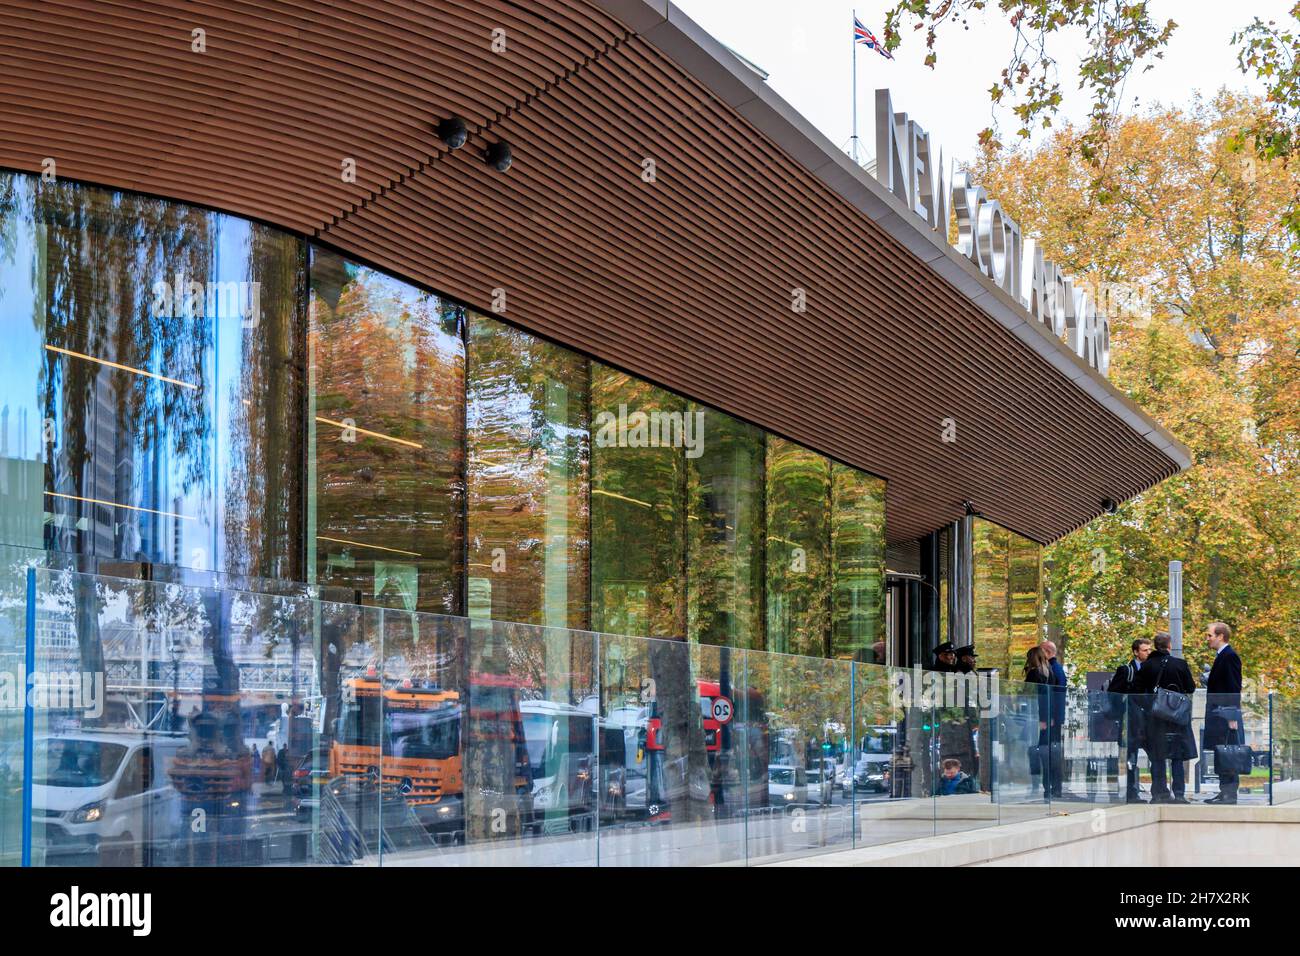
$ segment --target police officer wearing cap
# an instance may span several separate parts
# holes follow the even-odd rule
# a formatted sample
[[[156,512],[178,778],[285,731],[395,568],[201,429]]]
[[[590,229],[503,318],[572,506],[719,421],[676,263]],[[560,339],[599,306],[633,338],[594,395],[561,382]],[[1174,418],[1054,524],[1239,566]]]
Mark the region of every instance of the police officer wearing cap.
[[[934,649],[934,662],[931,669],[939,672],[952,673],[957,672],[957,658],[954,645],[950,642],[943,642]]]
[[[977,655],[974,646],[968,645],[956,649],[954,653],[956,660],[956,668],[957,672],[964,674],[975,672]]]

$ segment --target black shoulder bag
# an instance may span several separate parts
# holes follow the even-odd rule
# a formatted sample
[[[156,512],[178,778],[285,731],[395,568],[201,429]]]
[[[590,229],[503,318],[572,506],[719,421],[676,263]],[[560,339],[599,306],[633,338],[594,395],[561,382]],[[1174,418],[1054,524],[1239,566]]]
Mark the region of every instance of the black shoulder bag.
[[[1178,727],[1191,726],[1192,702],[1190,696],[1178,691],[1161,687],[1160,682],[1169,657],[1167,655],[1161,665],[1160,672],[1156,679],[1156,690],[1151,712],[1152,716]]]

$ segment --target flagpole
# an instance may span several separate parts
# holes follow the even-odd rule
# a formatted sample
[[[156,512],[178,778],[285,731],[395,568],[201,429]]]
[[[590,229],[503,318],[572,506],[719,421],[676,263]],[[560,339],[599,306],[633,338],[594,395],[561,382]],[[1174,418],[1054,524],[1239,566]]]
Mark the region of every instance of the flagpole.
[[[853,49],[852,84],[852,109],[853,113],[852,120],[852,155],[854,162],[860,164],[857,124],[858,115],[857,110],[856,52],[858,45],[856,30],[857,19],[855,9],[853,10],[854,28],[852,37]]]

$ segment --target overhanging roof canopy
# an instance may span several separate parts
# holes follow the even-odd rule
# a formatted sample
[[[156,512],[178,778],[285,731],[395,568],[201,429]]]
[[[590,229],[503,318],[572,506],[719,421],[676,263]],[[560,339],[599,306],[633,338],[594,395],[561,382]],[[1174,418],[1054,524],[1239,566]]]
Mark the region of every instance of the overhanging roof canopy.
[[[444,0],[366,3],[0,1],[0,166],[40,173],[45,157],[55,158],[59,176],[175,198],[270,222],[486,310],[496,289],[507,290],[506,319],[887,478],[889,540],[914,538],[960,516],[965,499],[991,519],[1039,541],[1050,541],[1100,514],[1102,498],[1126,499],[1189,465],[1188,451],[1056,341],[770,91],[754,72],[663,0]],[[453,113],[468,121],[469,147],[450,153],[435,135],[438,120]],[[515,165],[504,175],[484,165],[482,148],[502,138],[512,146]],[[943,420],[955,420],[957,442],[943,442]],[[356,160],[356,182],[340,176],[343,160]],[[805,290],[806,312],[791,309],[795,289]],[[194,29],[202,29],[206,52],[194,51]]]

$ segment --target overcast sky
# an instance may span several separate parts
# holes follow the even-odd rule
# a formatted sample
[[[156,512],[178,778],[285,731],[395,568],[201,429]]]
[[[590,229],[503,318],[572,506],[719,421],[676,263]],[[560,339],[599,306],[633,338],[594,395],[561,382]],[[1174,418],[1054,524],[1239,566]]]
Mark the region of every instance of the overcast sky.
[[[890,2],[823,0],[675,0],[676,4],[709,33],[769,73],[768,84],[837,145],[846,145],[852,131],[852,11],[879,37]],[[993,118],[988,92],[1007,63],[1012,37],[1006,21],[996,10],[973,16],[969,31],[953,27],[937,41],[938,65],[932,70],[924,66],[924,31],[904,34],[904,43],[891,62],[862,45],[857,50],[859,135],[867,155],[874,154],[873,101],[876,87],[890,87],[895,111],[905,111],[936,138],[948,157],[964,161],[974,157],[978,134]],[[1231,35],[1256,17],[1288,21],[1293,0],[1152,0],[1152,15],[1160,23],[1172,17],[1178,24],[1164,57],[1149,73],[1131,76],[1124,94],[1124,107],[1189,103],[1197,90],[1210,96],[1220,88],[1259,89],[1238,70]],[[1084,46],[1082,33],[1059,35],[1057,52],[1065,101],[1063,115],[1081,123],[1087,117],[1088,95],[1077,90],[1076,66]],[[1003,141],[1012,142],[1019,124],[1005,109],[999,119]]]

